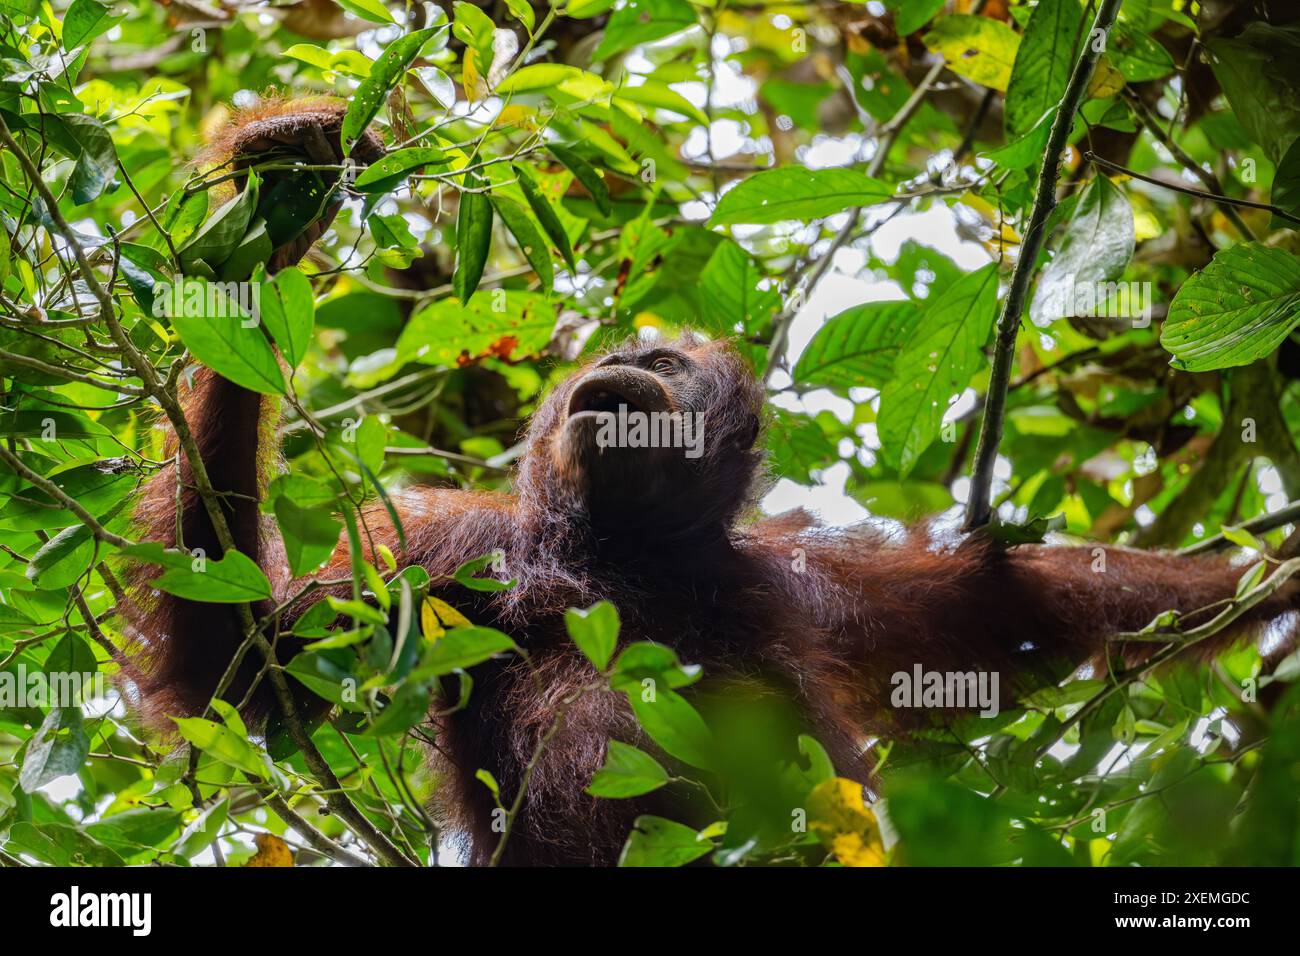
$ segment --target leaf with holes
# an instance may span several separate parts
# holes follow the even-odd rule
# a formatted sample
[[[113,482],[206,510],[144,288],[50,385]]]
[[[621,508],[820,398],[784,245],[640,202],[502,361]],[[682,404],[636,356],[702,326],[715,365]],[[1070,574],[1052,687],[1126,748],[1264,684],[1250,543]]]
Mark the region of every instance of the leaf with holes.
[[[989,18],[962,14],[956,14],[938,18],[922,39],[927,47],[943,55],[950,70],[984,86],[1001,91],[1007,90],[1021,38],[1007,24]]]
[[[515,360],[538,355],[550,341],[557,319],[555,308],[540,294],[514,290],[494,290],[474,295],[466,305],[451,299],[440,300],[415,313],[398,339],[397,349],[399,360],[455,367],[488,357]],[[497,301],[504,307],[499,311],[492,307]]]
[[[1271,353],[1300,323],[1300,259],[1282,250],[1253,241],[1218,251],[1208,266],[1187,280],[1172,301],[1161,335],[1161,343],[1174,357],[1171,364],[1186,371],[1201,371],[1245,365]]]
[[[352,147],[378,112],[391,89],[395,86],[426,43],[447,29],[445,14],[435,6],[436,16],[442,23],[402,36],[389,45],[373,66],[368,77],[361,82],[349,104],[342,123],[340,135],[345,155],[349,154]]]

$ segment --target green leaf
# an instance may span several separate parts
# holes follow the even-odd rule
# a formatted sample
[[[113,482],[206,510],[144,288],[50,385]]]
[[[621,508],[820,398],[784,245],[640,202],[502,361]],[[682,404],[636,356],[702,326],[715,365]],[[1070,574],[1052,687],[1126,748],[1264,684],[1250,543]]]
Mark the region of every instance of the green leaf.
[[[1132,258],[1135,246],[1135,230],[1133,212],[1126,196],[1104,175],[1097,175],[1084,191],[1071,217],[1059,250],[1041,273],[1030,309],[1031,321],[1042,327],[1061,317],[1081,315],[1105,315],[1109,311],[1103,304],[1112,297],[1103,285],[1121,277]],[[1128,311],[1134,311],[1130,301]],[[1137,316],[1117,316],[1131,319]]]
[[[1188,371],[1204,371],[1248,364],[1270,353],[1300,324],[1300,260],[1283,250],[1252,241],[1220,250],[1207,267],[1184,282],[1172,302],[1161,335],[1161,345],[1174,356],[1173,366]]]
[[[450,161],[444,151],[434,147],[411,147],[391,152],[366,168],[358,177],[353,186],[357,191],[370,194],[379,194],[391,191],[404,183],[410,174],[428,165],[445,165]]]
[[[111,135],[101,122],[93,117],[81,114],[67,113],[60,116],[77,143],[80,149],[69,183],[74,205],[83,205],[92,201],[105,192],[113,182],[117,167],[117,156]]]
[[[729,335],[738,332],[755,332],[766,326],[781,303],[775,283],[769,281],[761,268],[750,254],[733,241],[728,240],[718,244],[700,274],[698,285],[700,309],[699,321],[702,328],[720,335]]]
[[[923,40],[926,46],[944,56],[949,69],[982,85],[1000,91],[1007,91],[1021,38],[1005,23],[987,17],[957,14],[937,18]]]
[[[424,654],[417,667],[408,677],[408,681],[417,681],[471,667],[501,653],[518,649],[515,641],[502,632],[491,628],[474,626],[451,628],[439,637]]]
[[[301,361],[311,341],[314,323],[314,294],[309,279],[295,266],[280,271],[272,282],[263,283],[260,302],[262,320],[291,368],[295,368]]]
[[[783,409],[777,409],[767,433],[767,441],[773,475],[807,485],[814,484],[811,472],[826,467],[839,460],[835,446],[815,418]]]
[[[203,810],[198,816],[186,826],[174,850],[177,855],[186,858],[192,858],[206,849],[218,838],[228,819],[229,813],[230,799],[226,798]]]
[[[415,59],[425,44],[437,34],[446,30],[445,14],[437,7],[440,23],[402,36],[390,44],[372,67],[370,75],[361,82],[349,104],[342,123],[340,135],[345,156],[350,154],[351,149],[377,114],[391,89],[397,84],[407,68]]]
[[[604,671],[608,666],[617,642],[620,626],[619,615],[614,605],[607,601],[602,601],[585,610],[574,608],[566,610],[564,617],[568,634],[598,671]]]
[[[608,743],[604,765],[596,772],[585,792],[593,796],[609,798],[625,798],[639,796],[653,791],[668,783],[669,774],[652,756],[636,748],[612,739]]]
[[[125,19],[125,16],[114,16],[111,8],[95,0],[73,0],[64,18],[62,36],[63,48],[69,51],[88,43],[109,30],[115,25]]]
[[[830,318],[817,332],[801,354],[793,372],[793,379],[798,384],[845,388],[866,386],[880,389],[892,378],[896,359],[901,347],[916,328],[921,316],[920,308],[908,301],[873,302],[853,307]]]
[[[348,666],[356,663],[356,658],[350,651],[305,651],[294,656],[284,670],[315,694],[353,713],[365,712],[365,706],[358,698],[356,690],[361,681]]]
[[[900,37],[906,37],[923,27],[944,8],[946,0],[885,0],[885,8],[893,12],[895,29]]]
[[[882,389],[878,425],[883,451],[890,463],[896,463],[900,476],[905,476],[939,432],[941,421],[951,399],[966,387],[972,375],[984,360],[981,350],[989,336],[996,311],[998,276],[995,262],[956,281],[926,308],[910,341],[904,345],[896,361],[894,377]]]
[[[620,654],[611,673],[610,684],[612,689],[639,693],[653,684],[675,688],[691,685],[702,676],[702,669],[697,665],[682,665],[675,651],[663,645],[647,641],[631,643]]]
[[[491,577],[479,577],[478,575],[489,567],[496,559],[496,554],[490,553],[462,563],[453,574],[453,579],[463,587],[474,591],[491,593],[512,588],[518,583],[513,579],[504,581]]]
[[[1057,110],[1053,108],[1047,112],[1026,132],[1001,147],[979,154],[1006,169],[1020,170],[1034,166],[1042,160]]]
[[[23,821],[14,824],[6,847],[12,852],[27,854],[51,864],[62,867],[81,866],[115,867],[124,865],[124,861],[117,853],[101,844],[84,831],[67,824],[52,822],[34,823]]]
[[[39,549],[25,569],[25,576],[42,590],[59,590],[69,587],[87,571],[95,555],[95,546],[93,534],[88,526],[78,525],[63,529]]]
[[[1052,686],[1041,689],[1023,698],[1021,702],[1027,707],[1048,710],[1056,709],[1088,700],[1106,687],[1105,681],[1087,679],[1071,680],[1062,686]]]
[[[52,707],[43,722],[27,744],[18,781],[23,793],[33,793],[46,784],[62,776],[78,773],[85,762],[90,748],[89,740],[83,728],[81,710],[77,707]]]
[[[714,848],[714,844],[689,827],[660,817],[645,815],[637,818],[634,827],[620,856],[619,867],[675,867],[682,866],[710,853]]]
[[[1274,175],[1270,198],[1272,203],[1293,216],[1300,216],[1300,136],[1290,146],[1280,161]],[[1284,223],[1287,228],[1296,229],[1297,223]]]
[[[549,294],[553,290],[554,268],[549,247],[534,219],[522,203],[502,194],[498,193],[490,195],[492,206],[515,238],[525,258],[537,274],[543,291]]]
[[[254,779],[267,779],[270,774],[269,761],[265,754],[238,733],[226,726],[204,718],[173,718],[182,737],[196,747],[216,760],[243,772]]]
[[[391,13],[381,0],[338,0],[339,5],[362,19],[379,24],[391,24],[396,22]]]
[[[124,501],[134,487],[135,481],[132,475],[96,464],[78,466],[48,477],[50,481],[66,495],[76,500],[87,511],[97,518],[102,516],[115,504]],[[0,510],[0,529],[26,531],[41,529],[47,530],[67,527],[80,521],[74,513],[60,506],[50,507],[55,500],[44,491],[31,486],[23,486]]]
[[[290,570],[295,577],[311,573],[330,557],[338,544],[343,523],[332,516],[327,509],[302,507],[290,497],[282,496],[275,500],[275,514],[283,539]]]
[[[647,80],[637,86],[623,86],[618,88],[616,98],[629,101],[642,106],[668,110],[682,115],[704,125],[708,125],[708,117],[702,110],[666,83],[653,80]]]
[[[709,770],[715,763],[712,737],[702,717],[684,697],[667,687],[655,686],[647,689],[629,688],[628,697],[638,721],[651,739],[670,755],[693,766]]]
[[[457,255],[452,287],[460,303],[468,303],[480,281],[490,248],[493,218],[493,206],[486,192],[461,192],[456,231],[457,243]],[[472,173],[465,173],[465,184],[467,188],[482,189],[486,184],[484,180]]]
[[[1145,82],[1165,77],[1175,69],[1173,58],[1164,46],[1148,34],[1136,28],[1130,22],[1120,19],[1111,29],[1106,51],[1129,83]]]
[[[506,0],[507,7],[511,14],[522,23],[530,35],[533,33],[535,25],[535,15],[529,0]]]
[[[35,627],[37,622],[27,614],[11,606],[0,604],[0,634],[5,634],[14,631],[24,630]]]
[[[399,338],[397,348],[400,358],[426,364],[453,367],[484,357],[496,357],[516,360],[539,354],[550,341],[556,322],[555,308],[540,294],[511,290],[494,290],[475,295],[466,306],[449,298],[436,302],[415,313]],[[505,307],[501,311],[494,310],[493,305],[499,302]]]
[[[748,178],[722,196],[709,221],[710,226],[737,224],[769,224],[789,220],[808,221],[829,216],[847,209],[875,204],[889,198],[894,191],[888,184],[851,170],[840,168],[812,170],[799,166],[789,166],[760,172]]]
[[[659,40],[695,25],[697,21],[694,9],[687,0],[628,0],[611,14],[605,28],[602,40],[590,57],[595,61],[606,60],[635,46]]]
[[[1031,15],[1016,53],[1012,72],[1006,88],[1004,119],[1008,138],[1016,138],[1032,129],[1045,112],[1056,107],[1061,101],[1076,59],[1078,42],[1083,25],[1083,12],[1077,0],[1039,0]]]
[[[506,77],[497,87],[496,94],[503,96],[522,93],[543,92],[555,98],[554,94],[561,93],[577,101],[596,100],[613,92],[614,86],[595,74],[570,65],[554,63],[541,63],[525,66]]]
[[[608,189],[600,175],[593,166],[571,149],[562,145],[553,143],[548,145],[548,149],[573,175],[588,192],[602,214],[609,215],[612,211],[612,205]]]
[[[522,191],[533,213],[551,242],[563,257],[571,272],[576,272],[577,268],[568,234],[554,208],[525,168],[518,165],[512,165],[518,179],[518,185]]]
[[[194,569],[199,559],[174,551],[165,551],[157,542],[147,542],[121,550],[125,556],[148,562],[162,564],[167,570],[151,583],[156,588],[186,599],[207,603],[239,603],[271,597],[271,587],[264,573],[249,557],[237,551],[229,551],[218,560],[204,559],[198,565],[202,570]]]
[[[457,0],[453,5],[454,22],[451,30],[457,39],[476,52],[481,74],[485,75],[493,61],[493,43],[495,26],[491,18],[474,3],[463,0]]]
[[[201,190],[186,197],[183,189],[178,189],[169,199],[163,218],[163,227],[168,230],[173,243],[178,250],[186,245],[189,239],[204,222],[208,214],[210,198],[208,190]]]
[[[245,184],[245,188],[224,204],[206,221],[178,251],[182,271],[190,275],[201,274],[203,267],[212,272],[228,258],[243,239],[257,205],[259,187],[257,174],[250,171]]]
[[[194,357],[230,381],[262,394],[281,395],[285,389],[282,371],[273,351],[260,329],[247,318],[232,299],[217,300],[225,295],[209,285],[201,309],[183,309],[182,314],[169,317],[172,325]]]
[[[1300,133],[1300,99],[1294,93],[1300,86],[1300,29],[1276,27],[1261,21],[1250,22],[1237,37],[1210,36],[1205,40],[1213,70],[1236,117],[1253,141],[1263,147],[1270,160],[1277,163]]]

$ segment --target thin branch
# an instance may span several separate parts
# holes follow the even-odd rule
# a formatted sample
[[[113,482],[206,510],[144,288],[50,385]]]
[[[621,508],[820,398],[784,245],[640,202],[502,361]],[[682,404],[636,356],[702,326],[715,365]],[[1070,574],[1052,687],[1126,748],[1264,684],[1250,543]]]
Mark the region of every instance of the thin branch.
[[[1141,123],[1183,167],[1197,177],[1210,192],[1221,198],[1215,200],[1226,216],[1242,236],[1250,242],[1258,239],[1232,205],[1223,198],[1225,191],[1220,181],[1214,173],[1204,168],[1188,155],[1177,143],[1168,132],[1161,128],[1157,119],[1146,104],[1135,91],[1126,87],[1124,91],[1125,97]]]
[[[1236,530],[1240,530],[1255,534],[1261,534],[1300,520],[1300,502],[1293,502],[1275,512],[1263,515],[1236,526]],[[1184,548],[1176,553],[1183,555],[1194,555],[1211,552],[1231,546],[1232,542],[1222,534],[1217,534],[1211,537]]]
[[[1263,210],[1291,223],[1300,224],[1300,218],[1272,204],[1227,196],[1220,193],[1209,192],[1170,182],[1140,173],[1099,156],[1091,152],[1084,152],[1083,159],[1101,167],[1159,187],[1224,205]]]
[[[53,482],[30,469],[15,455],[0,444],[0,461],[4,461],[17,473],[60,503],[64,507],[73,512],[93,534],[96,539],[120,548],[132,547],[133,542],[108,530],[76,500],[68,495]]]
[[[994,466],[1001,438],[1015,345],[1030,280],[1046,236],[1047,221],[1057,202],[1056,193],[1061,155],[1066,146],[1071,128],[1100,55],[1099,45],[1091,40],[1100,30],[1104,37],[1114,23],[1122,0],[1102,0],[1092,31],[1086,38],[1053,121],[1038,181],[1035,199],[1016,265],[998,323],[993,363],[975,456],[964,527],[969,530],[986,525],[991,517],[990,497]]]
[[[368,861],[353,854],[336,843],[309,823],[304,818],[291,808],[287,801],[278,794],[271,794],[266,797],[266,804],[286,823],[293,827],[306,841],[311,847],[336,862],[348,867],[367,867],[371,865]]]
[[[877,148],[866,170],[867,177],[876,177],[880,172],[901,131],[916,113],[930,88],[945,67],[945,62],[941,57],[918,84],[907,101],[877,132],[876,141]],[[857,206],[850,211],[848,220],[832,240],[828,249],[812,263],[812,267],[802,279],[791,285],[812,292],[829,269],[836,252],[850,240],[860,221],[863,207]],[[784,358],[790,327],[802,304],[802,296],[792,295],[787,305],[774,321],[767,361],[763,374],[763,380],[768,381]],[[898,213],[899,205],[891,216]],[[912,197],[896,197],[903,200]]]

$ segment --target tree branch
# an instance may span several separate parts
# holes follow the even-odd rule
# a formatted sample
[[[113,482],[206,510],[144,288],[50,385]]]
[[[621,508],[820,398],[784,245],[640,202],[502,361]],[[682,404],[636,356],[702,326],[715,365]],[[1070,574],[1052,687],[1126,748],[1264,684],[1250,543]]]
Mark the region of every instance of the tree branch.
[[[1071,128],[1100,55],[1099,45],[1091,38],[1099,30],[1105,35],[1113,24],[1122,0],[1102,0],[1090,35],[1085,37],[1081,51],[1052,124],[1029,221],[998,324],[993,364],[972,472],[972,478],[965,519],[965,529],[971,530],[987,524],[991,517],[990,497],[994,466],[1001,437],[1015,344],[1030,280],[1046,236],[1047,220],[1057,201],[1056,191],[1061,155],[1066,146]]]

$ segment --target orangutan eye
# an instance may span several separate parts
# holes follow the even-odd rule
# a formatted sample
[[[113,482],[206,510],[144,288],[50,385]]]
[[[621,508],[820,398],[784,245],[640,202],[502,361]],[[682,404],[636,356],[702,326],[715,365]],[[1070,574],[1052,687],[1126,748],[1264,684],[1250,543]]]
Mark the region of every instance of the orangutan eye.
[[[678,369],[677,363],[674,359],[667,357],[661,357],[654,360],[649,369],[656,374],[674,374]]]

